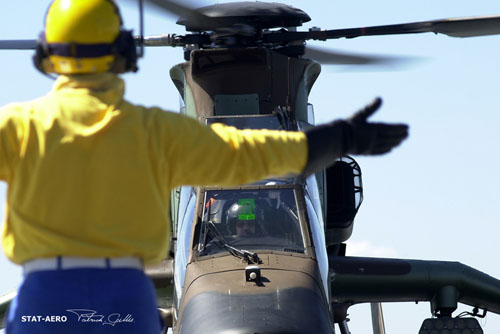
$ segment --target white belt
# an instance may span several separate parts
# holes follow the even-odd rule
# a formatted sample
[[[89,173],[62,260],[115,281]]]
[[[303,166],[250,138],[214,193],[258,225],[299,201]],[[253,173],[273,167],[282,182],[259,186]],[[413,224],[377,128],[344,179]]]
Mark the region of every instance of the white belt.
[[[64,256],[63,257],[45,258],[37,259],[28,261],[23,264],[23,274],[26,275],[30,273],[38,271],[59,270],[89,268],[115,269],[120,268],[126,268],[143,270],[143,264],[140,258],[134,257],[103,258],[68,257]]]

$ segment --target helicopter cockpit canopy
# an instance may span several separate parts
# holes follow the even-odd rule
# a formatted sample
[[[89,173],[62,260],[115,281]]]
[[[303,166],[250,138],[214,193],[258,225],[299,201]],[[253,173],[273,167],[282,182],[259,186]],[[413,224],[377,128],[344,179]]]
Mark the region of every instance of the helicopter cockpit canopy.
[[[273,187],[268,189],[206,190],[204,198],[198,252],[198,256],[203,256],[226,252],[228,247],[255,251],[266,250],[279,251],[295,253],[304,253],[305,251],[302,227],[304,223],[300,217],[294,187]]]

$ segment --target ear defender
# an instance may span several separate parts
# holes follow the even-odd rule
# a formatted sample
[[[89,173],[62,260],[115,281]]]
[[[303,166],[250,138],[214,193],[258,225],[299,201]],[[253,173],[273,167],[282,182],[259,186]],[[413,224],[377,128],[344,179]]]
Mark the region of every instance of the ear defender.
[[[39,70],[42,74],[47,74],[48,71],[45,69],[43,64],[45,60],[47,60],[49,55],[48,52],[48,48],[45,40],[45,36],[44,32],[41,32],[37,40],[35,49],[35,53],[32,58],[35,68]]]
[[[115,57],[115,62],[112,67],[112,71],[116,73],[132,72],[136,72],[138,69],[137,62],[138,58],[136,44],[131,30],[121,30],[119,35],[114,44],[114,48],[113,49]],[[118,64],[121,62],[123,65]]]

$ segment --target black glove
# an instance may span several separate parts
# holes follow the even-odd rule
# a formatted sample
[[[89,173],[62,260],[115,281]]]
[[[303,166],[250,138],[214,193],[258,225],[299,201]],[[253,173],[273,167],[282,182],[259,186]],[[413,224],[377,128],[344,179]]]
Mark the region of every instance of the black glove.
[[[346,120],[338,120],[333,122],[310,128],[305,131],[308,141],[308,146],[309,152],[308,161],[303,173],[307,175],[329,166],[334,163],[338,157],[349,154],[375,155],[387,153],[393,148],[399,145],[408,135],[408,126],[404,124],[368,123],[367,119],[377,111],[383,102],[378,97],[374,102],[356,113],[350,118]]]
[[[381,98],[376,98],[372,103],[356,113],[347,121],[351,128],[352,133],[351,137],[352,141],[346,150],[346,154],[355,154],[374,155],[387,153],[394,147],[399,145],[408,135],[408,126],[405,124],[368,123],[367,119],[379,109],[382,103]]]

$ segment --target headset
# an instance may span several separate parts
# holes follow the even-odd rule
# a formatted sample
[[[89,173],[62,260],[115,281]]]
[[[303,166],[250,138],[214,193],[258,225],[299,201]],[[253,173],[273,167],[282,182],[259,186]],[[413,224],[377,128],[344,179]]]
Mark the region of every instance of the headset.
[[[112,0],[107,0],[115,9],[116,13],[120,20],[120,30],[118,35],[114,42],[110,43],[89,44],[71,43],[47,43],[45,35],[45,30],[41,32],[37,40],[33,62],[35,67],[43,74],[53,73],[57,73],[50,59],[50,56],[58,56],[79,59],[89,59],[106,56],[114,56],[114,61],[107,71],[115,73],[134,72],[138,71],[137,62],[138,58],[136,44],[131,30],[122,29],[123,23],[117,4]],[[45,18],[53,3],[49,4]]]

